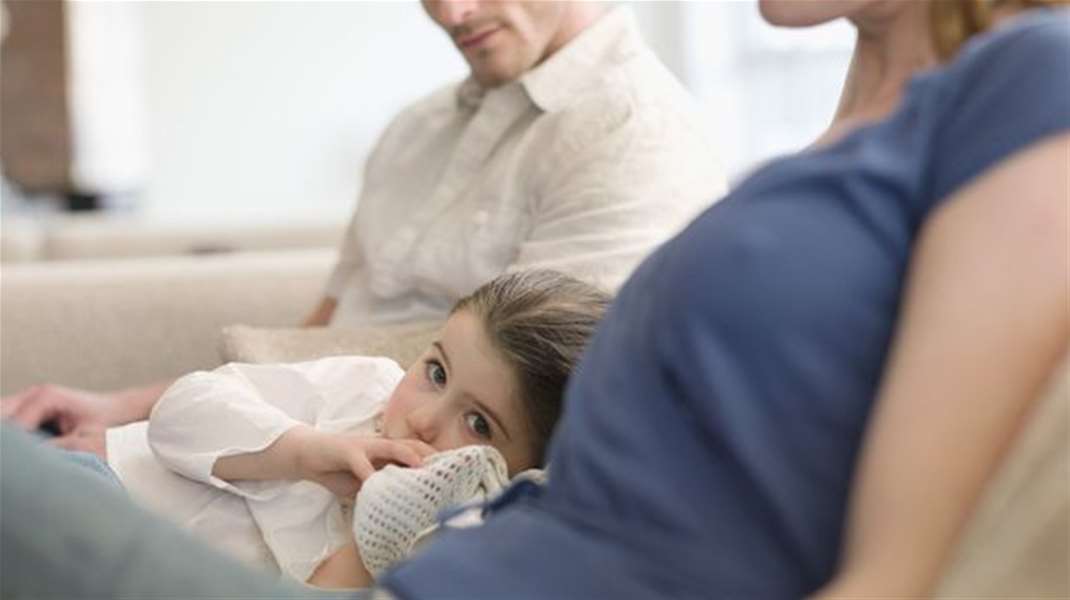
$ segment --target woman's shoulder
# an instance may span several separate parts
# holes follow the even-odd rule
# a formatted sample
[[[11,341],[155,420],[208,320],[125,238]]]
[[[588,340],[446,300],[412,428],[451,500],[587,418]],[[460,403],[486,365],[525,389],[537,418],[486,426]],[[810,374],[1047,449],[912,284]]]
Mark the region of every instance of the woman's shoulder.
[[[938,110],[935,115],[929,170],[932,200],[945,198],[961,185],[1010,156],[1048,137],[1070,129],[1070,10],[1038,9],[1015,18],[967,44],[956,59],[930,79],[939,91]]]
[[[971,40],[963,47],[963,59],[971,55],[995,52],[1005,52],[1025,50],[1031,52],[1048,52],[1057,51],[1062,54],[1070,43],[1070,8],[1049,8],[1029,10],[1022,14],[1011,17],[1006,21],[998,24],[986,35]]]
[[[1045,84],[1052,90],[1067,94],[1070,89],[1070,9],[1034,9],[996,26],[993,30],[970,41],[963,47],[958,56],[946,69],[946,76],[967,87],[984,82],[990,87],[999,84],[1007,84],[1019,79],[1033,79]],[[1017,94],[1023,102],[1042,100]]]

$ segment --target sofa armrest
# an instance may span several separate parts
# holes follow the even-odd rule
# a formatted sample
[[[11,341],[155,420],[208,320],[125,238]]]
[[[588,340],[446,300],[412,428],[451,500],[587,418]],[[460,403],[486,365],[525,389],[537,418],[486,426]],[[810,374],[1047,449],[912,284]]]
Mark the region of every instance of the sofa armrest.
[[[264,327],[292,326],[300,321],[319,299],[335,254],[331,249],[248,253],[215,256],[150,258],[118,261],[72,261],[5,266],[0,274],[0,390],[6,394],[41,381],[102,390],[150,382],[218,365],[219,333],[224,326],[237,322]]]

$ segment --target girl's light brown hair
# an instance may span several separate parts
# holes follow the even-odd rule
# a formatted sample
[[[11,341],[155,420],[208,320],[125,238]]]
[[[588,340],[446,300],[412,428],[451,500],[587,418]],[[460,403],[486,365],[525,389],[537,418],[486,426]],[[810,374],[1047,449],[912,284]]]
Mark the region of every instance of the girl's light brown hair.
[[[945,61],[953,57],[965,42],[975,35],[986,31],[992,26],[994,12],[1009,11],[1070,4],[1070,0],[931,0],[931,28],[934,46],[940,59]]]
[[[465,309],[481,320],[488,338],[512,369],[519,386],[520,399],[526,411],[533,434],[535,457],[542,464],[547,443],[560,416],[565,385],[611,300],[609,294],[589,284],[552,270],[530,270],[503,275],[482,286],[454,306],[450,314]]]

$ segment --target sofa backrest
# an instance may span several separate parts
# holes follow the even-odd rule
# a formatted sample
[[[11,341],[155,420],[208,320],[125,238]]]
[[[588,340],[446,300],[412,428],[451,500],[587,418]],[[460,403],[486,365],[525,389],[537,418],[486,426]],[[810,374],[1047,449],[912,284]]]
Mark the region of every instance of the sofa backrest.
[[[1001,599],[1016,598],[1070,598],[1070,442],[1070,359],[1070,355],[1057,370],[1048,388],[1038,400],[1013,446],[987,487],[935,594],[939,598]]]
[[[236,223],[173,222],[147,218],[137,215],[53,215],[46,218],[8,218],[0,231],[0,259],[4,262],[83,260],[210,254],[249,251],[269,251],[308,248],[337,248],[346,228],[345,218],[313,219],[282,222]]]
[[[122,260],[49,262],[5,265],[0,273],[0,388],[5,395],[36,383],[47,382],[103,390],[151,382],[219,365],[217,349],[222,328],[235,322],[264,327],[292,326],[299,323],[318,302],[336,253],[333,249],[297,251],[244,253],[213,256],[171,257]]]

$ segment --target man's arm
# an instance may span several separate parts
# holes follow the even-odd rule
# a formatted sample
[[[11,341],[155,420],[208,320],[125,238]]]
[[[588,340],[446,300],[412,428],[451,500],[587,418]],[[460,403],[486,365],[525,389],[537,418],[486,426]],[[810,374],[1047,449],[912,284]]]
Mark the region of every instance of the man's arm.
[[[329,324],[337,305],[337,301],[333,298],[325,296],[313,311],[302,323],[302,327],[321,327]]]
[[[919,238],[896,339],[867,434],[852,497],[841,573],[818,597],[922,597],[929,593],[979,495],[1020,428],[1024,416],[1067,347],[1070,296],[1067,265],[1070,134],[1022,150],[955,194],[930,220]]]
[[[302,324],[303,327],[320,327],[329,325],[337,307],[337,298],[341,297],[347,286],[363,263],[363,256],[357,234],[358,227],[361,217],[360,204],[358,201],[358,209],[353,212],[339,247],[337,259],[326,283],[324,297]],[[380,152],[381,140],[372,155]]]
[[[96,392],[54,385],[42,385],[34,386],[0,400],[0,410],[4,419],[26,430],[32,431],[50,425],[58,434],[50,440],[59,447],[90,452],[106,459],[104,431],[108,428],[148,418],[153,407],[163,393],[174,381],[168,380],[112,392]]]

